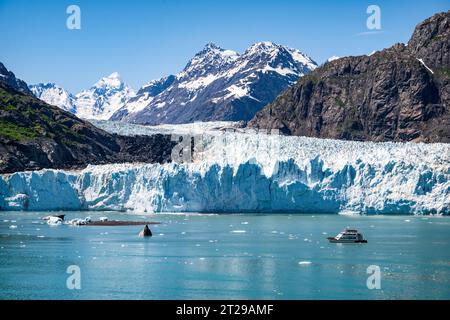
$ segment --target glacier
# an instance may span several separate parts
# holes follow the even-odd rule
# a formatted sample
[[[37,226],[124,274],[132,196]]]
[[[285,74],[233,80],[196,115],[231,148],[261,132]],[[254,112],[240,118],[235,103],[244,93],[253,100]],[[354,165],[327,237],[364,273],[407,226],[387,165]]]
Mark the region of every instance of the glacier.
[[[129,211],[141,213],[183,212],[218,213],[348,213],[371,214],[429,214],[450,215],[450,144],[396,143],[374,143],[272,135],[235,128],[218,130],[226,124],[220,123],[216,125],[187,125],[195,139],[195,151],[191,162],[185,163],[150,164],[120,164],[89,166],[82,170],[45,170],[30,172],[21,172],[0,176],[0,210],[100,210]],[[107,121],[95,123],[106,130],[122,134],[155,133],[155,128],[129,125],[121,126]],[[157,131],[175,133],[177,126],[162,126]],[[186,135],[190,131],[179,125],[178,130]]]

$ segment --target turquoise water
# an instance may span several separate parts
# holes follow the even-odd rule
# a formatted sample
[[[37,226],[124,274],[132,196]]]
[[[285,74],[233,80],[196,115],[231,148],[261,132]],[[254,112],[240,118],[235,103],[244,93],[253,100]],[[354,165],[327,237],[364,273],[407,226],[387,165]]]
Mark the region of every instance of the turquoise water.
[[[143,219],[163,222],[157,226],[151,226],[154,236],[144,239],[137,237],[140,226],[114,227],[89,227],[49,226],[40,219],[44,213],[0,212],[0,299],[27,299],[339,299],[450,299],[450,217],[373,216],[301,215],[167,215],[140,216],[114,213],[67,212],[68,219],[90,215],[94,220],[106,215],[110,219],[133,220]],[[368,240],[369,244],[330,244],[325,238],[337,233],[347,226],[358,228]],[[79,265],[81,273],[81,290],[69,290],[65,284],[69,275],[65,272],[69,265]],[[367,269],[371,265],[379,265],[381,272],[381,289],[369,290],[366,285]]]

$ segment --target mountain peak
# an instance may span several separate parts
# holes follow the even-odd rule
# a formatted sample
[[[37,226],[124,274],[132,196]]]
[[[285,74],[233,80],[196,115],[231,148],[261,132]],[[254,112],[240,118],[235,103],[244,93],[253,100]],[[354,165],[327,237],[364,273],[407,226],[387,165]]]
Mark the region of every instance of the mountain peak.
[[[212,42],[210,42],[205,45],[203,50],[224,50],[216,44]]]
[[[260,41],[262,42],[257,42],[252,45],[251,47],[255,47],[272,48],[276,48],[281,46],[271,41]]]
[[[120,74],[118,72],[114,72],[110,74],[107,78],[114,79],[116,78],[120,78]]]
[[[263,42],[259,42],[255,43],[249,47],[246,51],[246,53],[250,53],[257,52],[266,51],[264,52],[276,50],[281,48],[283,46],[281,46],[270,41],[261,41]]]
[[[216,56],[226,59],[232,58],[233,59],[237,58],[239,55],[238,53],[232,50],[227,50],[222,48],[216,44],[211,42],[210,42],[205,45],[203,49],[195,55],[195,57]]]
[[[77,110],[75,102],[75,97],[67,91],[55,83],[49,82],[44,83],[40,83],[33,85],[29,85],[29,89],[30,89],[34,96],[48,103],[48,104],[56,106],[64,110],[69,112],[76,113]]]
[[[77,109],[76,115],[81,118],[88,119],[108,120],[113,113],[122,107],[129,98],[134,96],[135,94],[134,90],[125,83],[122,80],[118,72],[114,72],[107,76],[103,77],[89,89],[82,91],[75,96]]]
[[[144,124],[179,123],[187,123],[195,121],[211,121],[215,120],[230,121],[249,120],[264,106],[270,103],[281,92],[317,66],[315,62],[298,50],[279,45],[269,41],[255,43],[241,55],[231,50],[225,50],[213,43],[206,44],[204,48],[191,59],[184,69],[173,78],[157,86],[158,90],[154,90],[153,83],[143,87],[135,98],[129,101],[122,110],[113,116],[114,120],[122,120],[128,122]]]
[[[184,69],[178,76],[179,79],[188,75],[193,75],[200,76],[206,73],[214,73],[219,71],[224,66],[228,65],[237,59],[240,55],[236,52],[231,50],[226,50],[213,43],[207,43],[204,48],[193,57],[188,63]]]

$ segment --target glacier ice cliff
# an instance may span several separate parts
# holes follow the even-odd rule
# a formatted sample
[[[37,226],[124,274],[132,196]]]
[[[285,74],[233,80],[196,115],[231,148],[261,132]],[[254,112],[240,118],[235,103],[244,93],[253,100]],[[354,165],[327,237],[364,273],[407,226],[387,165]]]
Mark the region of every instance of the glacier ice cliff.
[[[299,137],[291,137],[246,133],[210,133],[197,140],[193,163],[145,164],[123,164],[92,166],[80,171],[47,170],[18,173],[0,176],[0,210],[128,210],[138,212],[278,212],[330,213],[351,212],[369,214],[450,214],[450,144],[380,143],[355,142]]]

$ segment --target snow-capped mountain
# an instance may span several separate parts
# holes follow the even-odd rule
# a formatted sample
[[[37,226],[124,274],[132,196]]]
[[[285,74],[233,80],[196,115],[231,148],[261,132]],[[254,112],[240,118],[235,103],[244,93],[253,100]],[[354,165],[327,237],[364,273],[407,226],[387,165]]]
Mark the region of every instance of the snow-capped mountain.
[[[448,195],[450,176],[447,165],[450,160],[450,144],[384,143],[361,142],[261,134],[226,132],[214,129],[203,132],[202,148],[193,154],[194,161],[180,164],[175,162],[163,164],[114,164],[88,167],[82,170],[47,170],[24,172],[0,176],[0,208],[7,210],[115,210],[119,211],[130,210],[141,213],[178,212],[219,212],[252,213],[257,212],[398,214],[450,214],[450,199]],[[102,128],[109,132],[130,135],[154,134],[155,127],[142,126],[106,121]],[[183,126],[171,126],[175,128],[201,129],[205,124],[190,124]]]
[[[76,101],[75,97],[70,93],[61,87],[53,83],[40,83],[35,85],[30,85],[29,88],[34,95],[38,98],[52,105],[54,105],[66,111],[76,114],[77,112]]]
[[[101,79],[89,89],[81,92],[76,95],[77,116],[88,119],[107,120],[131,98],[135,95],[134,90],[124,83],[117,72],[115,72],[110,75]]]
[[[53,83],[30,85],[29,88],[36,97],[48,103],[59,107],[76,115],[81,118],[88,119],[107,120],[131,98],[135,96],[135,91],[122,81],[118,73],[115,72],[110,75],[101,79],[89,89],[73,95],[61,87]]]
[[[242,54],[223,49],[212,43],[207,44],[203,50],[196,54],[176,77],[159,79],[156,83],[164,83],[163,90],[155,95],[148,92],[143,87],[135,97],[115,114],[110,119],[142,124],[179,123],[187,123],[197,121],[208,121],[221,120],[234,121],[251,119],[262,107],[273,101],[275,97],[289,86],[293,84],[301,77],[317,67],[316,63],[309,57],[297,50],[293,49],[270,42],[261,42],[253,45]]]

